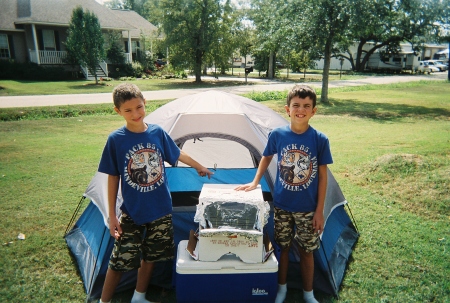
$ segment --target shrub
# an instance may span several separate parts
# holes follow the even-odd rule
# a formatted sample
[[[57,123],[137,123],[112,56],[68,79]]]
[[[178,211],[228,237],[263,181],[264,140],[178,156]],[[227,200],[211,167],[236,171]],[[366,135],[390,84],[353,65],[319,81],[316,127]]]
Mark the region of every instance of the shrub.
[[[136,61],[133,61],[131,65],[132,67],[133,72],[132,76],[136,77],[136,78],[140,77],[143,73],[144,72],[144,68],[143,68],[142,64]]]
[[[114,79],[118,79],[122,77],[131,76],[135,75],[131,64],[109,64],[108,67],[109,77],[113,78]]]
[[[53,81],[59,81],[73,79],[74,77],[72,72],[66,70],[60,66],[50,67],[46,67],[33,63],[29,62],[25,63],[19,63],[13,60],[0,60],[0,79],[15,80],[30,80]]]

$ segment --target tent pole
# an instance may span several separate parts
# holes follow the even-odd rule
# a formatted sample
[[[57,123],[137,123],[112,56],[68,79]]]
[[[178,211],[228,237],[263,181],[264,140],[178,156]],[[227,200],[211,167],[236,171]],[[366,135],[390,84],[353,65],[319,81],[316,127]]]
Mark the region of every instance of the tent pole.
[[[92,272],[91,274],[90,283],[86,300],[87,300],[86,302],[91,299],[90,297],[94,283],[94,276],[96,269],[99,257],[100,252],[104,241],[106,231],[107,231],[109,236],[109,228],[105,228],[107,227],[105,225],[104,228],[102,239],[100,243],[99,247],[95,260]],[[100,272],[100,267],[99,270]],[[101,268],[101,265],[100,266]]]
[[[352,212],[350,208],[349,203],[347,203],[346,202],[345,207],[346,205],[350,213],[352,220],[357,232],[358,232],[359,235],[359,230],[356,224],[356,222],[353,216]]]
[[[328,258],[325,251],[322,239],[320,238],[319,237],[321,248],[325,257],[326,262],[328,267],[329,275],[330,275],[333,282],[335,291],[335,295],[336,299],[339,299],[338,288],[331,269]]]
[[[65,237],[67,234],[69,230],[73,224],[74,221],[81,207],[82,203],[86,197],[83,195],[78,204],[70,220],[68,225],[67,226],[63,237]]]

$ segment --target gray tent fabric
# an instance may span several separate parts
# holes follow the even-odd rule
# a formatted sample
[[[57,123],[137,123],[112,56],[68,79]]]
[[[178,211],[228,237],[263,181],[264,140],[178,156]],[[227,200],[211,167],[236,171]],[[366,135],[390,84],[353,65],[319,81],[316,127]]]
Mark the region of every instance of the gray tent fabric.
[[[145,122],[157,124],[167,131],[174,141],[182,147],[186,141],[190,139],[207,137],[222,138],[239,143],[247,147],[258,162],[261,158],[269,134],[272,129],[288,124],[285,119],[267,107],[247,98],[229,93],[216,91],[207,91],[201,93],[182,97],[159,108],[145,118]],[[273,181],[276,175],[276,162],[274,158],[269,167],[266,177]],[[225,149],[225,154],[222,158],[226,158],[230,151]],[[200,161],[209,161],[207,157]],[[220,161],[216,157],[213,161]],[[221,167],[219,162],[217,167]]]

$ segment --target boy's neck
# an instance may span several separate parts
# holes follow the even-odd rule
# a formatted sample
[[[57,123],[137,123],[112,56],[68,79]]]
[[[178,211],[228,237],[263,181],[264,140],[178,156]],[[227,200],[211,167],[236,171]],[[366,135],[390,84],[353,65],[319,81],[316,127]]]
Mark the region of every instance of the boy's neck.
[[[308,123],[303,125],[293,124],[291,122],[290,127],[291,131],[297,134],[302,134],[308,130],[309,126],[309,124]]]
[[[145,123],[143,123],[139,125],[133,125],[127,124],[126,127],[130,132],[136,133],[140,133],[145,132],[148,128],[147,124]]]

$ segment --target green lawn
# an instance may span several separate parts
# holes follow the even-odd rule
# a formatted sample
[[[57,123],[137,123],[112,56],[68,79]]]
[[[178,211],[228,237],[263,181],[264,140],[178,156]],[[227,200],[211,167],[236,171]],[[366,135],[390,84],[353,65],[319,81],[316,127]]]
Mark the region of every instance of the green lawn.
[[[0,96],[35,95],[71,94],[102,93],[111,92],[115,86],[125,81],[116,80],[108,81],[103,81],[96,85],[94,81],[81,80],[75,81],[62,81],[50,82],[30,81],[0,80]],[[199,84],[195,83],[193,79],[144,79],[126,80],[126,82],[137,84],[142,91],[177,89],[204,88],[222,86],[231,86],[242,85],[243,81],[218,81],[214,80],[204,81]]]
[[[322,302],[450,302],[450,185],[450,86],[448,81],[438,82],[422,82],[330,90],[331,105],[319,104],[319,111],[311,120],[312,125],[327,134],[330,140],[334,163],[330,167],[350,205],[361,236],[354,250],[340,293],[340,300],[319,292],[315,295]],[[44,118],[42,114],[25,120],[0,122],[0,227],[3,237],[0,253],[1,276],[0,302],[84,302],[85,295],[80,276],[65,244],[63,234],[81,196],[96,170],[108,133],[123,124],[121,117],[111,114],[95,115],[91,113],[65,118]],[[174,290],[165,291],[152,287],[148,293],[148,299],[176,303]],[[267,99],[261,103],[283,114],[284,102],[281,98]],[[303,302],[301,292],[289,288],[286,303]],[[130,302],[131,290],[115,295],[113,302]],[[18,233],[26,234],[25,240],[17,240]],[[202,288],[193,281],[193,287]]]
[[[100,85],[96,85],[94,81],[81,80],[73,81],[58,81],[52,82],[32,81],[0,80],[0,96],[37,95],[70,94],[100,93],[111,92],[114,87],[123,81],[119,80],[105,81],[100,81]],[[250,85],[255,84],[248,80],[246,85],[243,81],[233,80],[233,77],[245,78],[245,73],[243,68],[238,68],[228,72],[224,75],[219,75],[220,81],[210,77],[204,77],[201,83],[195,83],[193,78],[185,79],[141,79],[127,80],[125,81],[137,84],[142,91],[174,89],[207,88],[211,87],[224,86]],[[318,71],[309,71],[305,78],[303,74],[295,73],[286,74],[286,70],[282,70],[277,76],[277,79],[281,81],[302,81],[309,82],[322,80],[322,74]],[[343,75],[342,80],[360,79],[366,75],[356,74],[354,75]],[[257,72],[253,72],[248,75],[249,78],[258,78],[265,77]],[[330,74],[330,80],[336,80],[340,79],[339,74],[335,71]],[[214,74],[210,73],[207,75],[211,76]]]

